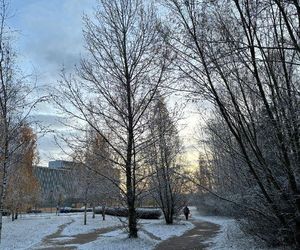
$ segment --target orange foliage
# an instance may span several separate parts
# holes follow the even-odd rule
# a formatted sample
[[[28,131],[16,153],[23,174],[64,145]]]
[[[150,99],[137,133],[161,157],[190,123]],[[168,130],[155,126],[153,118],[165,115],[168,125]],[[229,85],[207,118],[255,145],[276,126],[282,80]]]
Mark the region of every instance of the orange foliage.
[[[30,207],[34,206],[37,201],[39,193],[39,184],[33,172],[33,165],[35,161],[37,156],[36,149],[36,136],[33,132],[31,128],[27,126],[23,126],[20,131],[18,142],[22,145],[17,153],[14,161],[12,166],[12,170],[9,179],[7,194],[7,205],[10,209],[14,210],[21,209],[26,209]]]

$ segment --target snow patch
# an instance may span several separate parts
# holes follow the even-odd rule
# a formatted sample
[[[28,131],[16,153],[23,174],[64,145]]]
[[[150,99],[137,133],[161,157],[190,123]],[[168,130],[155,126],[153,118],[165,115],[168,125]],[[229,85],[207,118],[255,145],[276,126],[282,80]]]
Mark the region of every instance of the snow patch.
[[[195,227],[191,222],[187,221],[178,221],[171,225],[166,225],[164,221],[160,220],[159,221],[155,220],[157,221],[152,221],[151,223],[145,224],[142,223],[142,228],[155,236],[161,238],[159,239],[165,240],[172,237],[181,235],[187,231],[190,230]]]
[[[121,224],[120,220],[116,217],[110,216],[106,216],[106,220],[102,221],[102,215],[101,217],[97,216],[93,219],[92,217],[92,213],[88,213],[87,218],[87,225],[83,225],[83,221],[84,217],[82,212],[80,215],[81,216],[77,216],[75,222],[69,225],[63,230],[62,235],[70,236],[79,234],[88,233],[92,232],[98,229],[116,226],[121,225]]]
[[[142,232],[139,233],[139,238],[134,239],[128,238],[128,235],[121,230],[118,230],[114,231],[114,237],[101,237],[101,236],[95,241],[85,244],[76,246],[81,250],[117,250],[115,249],[122,250],[147,250],[154,249],[155,245],[159,242],[157,241],[152,239],[144,233]]]
[[[209,250],[228,250],[226,249],[236,250],[284,250],[282,249],[288,250],[288,248],[270,248],[263,246],[261,242],[256,240],[252,237],[246,234],[240,229],[237,221],[233,219],[219,216],[205,216],[195,215],[194,217],[195,219],[209,222],[220,225],[221,228],[219,233],[213,238],[205,242],[210,245]]]
[[[1,245],[1,249],[9,250],[14,249],[32,249],[35,245],[40,243],[45,236],[52,234],[57,231],[58,227],[64,224],[72,221],[71,216],[57,216],[49,214],[38,215],[28,215],[19,217],[19,219],[12,222],[10,217],[3,217],[3,232]]]

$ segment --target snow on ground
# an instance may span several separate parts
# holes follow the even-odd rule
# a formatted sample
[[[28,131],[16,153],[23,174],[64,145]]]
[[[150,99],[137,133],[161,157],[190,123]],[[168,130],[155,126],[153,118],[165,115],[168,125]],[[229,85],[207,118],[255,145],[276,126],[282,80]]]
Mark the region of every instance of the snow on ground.
[[[191,222],[187,221],[175,221],[173,225],[166,225],[164,221],[162,220],[153,220],[149,221],[145,220],[142,220],[141,222],[143,226],[142,227],[143,229],[156,236],[157,237],[162,238],[160,239],[165,240],[171,237],[178,236],[182,235],[186,231],[191,229],[195,227],[194,226]]]
[[[43,245],[42,242],[45,236],[56,233],[60,226],[65,225],[60,235],[67,236],[62,239],[57,238],[57,240],[62,240],[71,239],[70,236],[76,237],[76,235],[90,233],[97,229],[110,227],[121,226],[121,222],[117,217],[107,216],[104,222],[101,216],[97,215],[95,219],[92,219],[92,214],[88,213],[87,225],[83,226],[83,213],[61,214],[57,216],[54,214],[45,213],[34,215],[23,215],[13,223],[9,217],[3,217],[3,236],[1,244],[1,249],[7,250],[16,249],[32,249]],[[71,245],[82,250],[99,250],[104,249],[121,250],[125,249],[136,250],[147,250],[154,249],[156,245],[162,241],[175,236],[180,236],[185,232],[195,227],[191,222],[182,220],[176,221],[174,225],[166,225],[162,219],[158,220],[140,220],[139,223],[140,230],[138,239],[128,239],[128,235],[126,231],[122,229],[115,229],[110,232],[101,235],[94,241],[80,245]],[[244,234],[240,229],[236,221],[229,218],[214,216],[201,216],[195,208],[191,207],[192,220],[206,221],[220,225],[220,232],[206,243],[211,243],[209,250],[225,250],[229,249],[236,250],[242,250],[257,249],[264,250],[268,249],[261,246],[258,241]]]
[[[196,210],[196,208],[192,208],[192,212],[193,210],[195,215],[194,214],[193,218],[198,220],[207,221],[221,226],[221,229],[217,236],[207,241],[207,243],[212,243],[208,250],[225,250],[229,249],[234,250],[268,250],[266,249],[273,250],[279,250],[283,249],[287,250],[287,248],[270,248],[263,246],[261,242],[250,236],[241,231],[238,224],[236,220],[225,217],[217,216],[201,216]]]
[[[88,212],[87,225],[83,226],[83,213],[61,214],[58,216],[48,213],[40,214],[21,215],[18,220],[12,222],[10,217],[3,217],[3,239],[1,243],[1,249],[9,250],[14,249],[32,249],[45,246],[42,243],[45,237],[54,233],[63,225],[61,235],[64,238],[55,238],[59,241],[69,239],[79,234],[85,234],[90,233],[97,229],[110,227],[121,226],[121,222],[117,217],[107,216],[105,221],[102,220],[102,216],[96,215],[96,219],[92,219],[92,214]],[[174,225],[166,225],[162,219],[158,220],[139,220],[139,226],[140,230],[138,239],[128,239],[128,235],[126,231],[122,229],[115,230],[101,235],[94,241],[81,245],[72,245],[82,250],[89,249],[122,249],[129,249],[133,250],[138,249],[152,249],[163,240],[175,236],[180,236],[186,231],[191,229],[195,226],[191,223],[186,221],[176,221]]]
[[[76,219],[73,223],[69,225],[62,231],[62,235],[66,236],[70,236],[78,234],[93,232],[94,230],[102,228],[113,227],[121,224],[120,220],[116,217],[110,216],[106,216],[106,218],[104,222],[102,219],[102,215],[101,217],[96,215],[96,216],[93,220],[92,216],[92,213],[88,213],[87,218],[87,225],[83,225],[83,212],[82,214],[81,212],[80,217],[76,217]]]
[[[208,241],[211,245],[210,250],[218,250],[225,249],[240,250],[261,249],[257,244],[253,238],[246,235],[239,229],[237,222],[233,219],[215,216],[195,216],[197,219],[210,222],[216,224],[220,225],[221,229],[217,236]]]
[[[87,226],[83,225],[83,213],[71,214],[60,214],[60,216],[55,216],[55,214],[44,213],[35,215],[23,215],[13,223],[9,217],[3,217],[3,236],[1,244],[1,249],[9,250],[12,249],[32,249],[40,244],[45,236],[55,233],[61,225],[67,226],[62,230],[62,235],[69,236],[92,232],[97,229],[118,226],[122,224],[117,217],[107,216],[105,222],[100,215],[93,219],[91,218],[92,214],[88,213]],[[176,221],[174,225],[166,225],[162,219],[160,220],[140,220],[139,223],[140,230],[138,239],[128,239],[127,232],[120,229],[109,232],[101,235],[94,241],[81,245],[75,245],[79,249],[85,250],[102,249],[121,249],[130,249],[132,250],[139,249],[151,250],[160,242],[174,236],[179,236],[188,230],[192,229],[194,226],[191,222],[182,220]],[[230,249],[234,250],[263,249],[254,239],[246,235],[239,229],[238,224],[235,220],[227,218],[215,216],[201,216],[195,208],[191,207],[192,219],[206,221],[220,225],[221,229],[217,236],[210,240],[211,245],[210,249],[215,250]]]
[[[150,238],[149,236],[142,232],[139,232],[139,238],[135,239],[129,239],[126,231],[118,230],[117,230],[110,233],[104,234],[101,236],[96,240],[86,244],[76,246],[81,250],[129,250],[127,249],[134,250],[149,250],[154,249],[155,245],[159,243],[159,241]]]
[[[104,249],[113,250],[118,249],[122,250],[124,249],[137,250],[141,249],[146,250],[154,249],[155,246],[163,240],[176,236],[180,236],[186,231],[191,229],[195,226],[191,222],[181,221],[177,221],[172,225],[166,225],[162,219],[160,220],[140,220],[139,223],[140,230],[138,234],[140,238],[136,239],[128,239],[128,234],[126,230],[119,229],[101,235],[95,241],[85,244],[76,246],[81,250],[94,249]],[[153,238],[154,235],[158,239]],[[146,233],[149,231],[150,235]]]
[[[3,232],[1,244],[1,249],[9,250],[14,249],[31,249],[31,247],[40,242],[44,237],[53,233],[57,230],[59,226],[72,221],[72,217],[67,215],[61,216],[55,216],[55,214],[38,214],[36,215],[26,215],[20,216],[18,220],[12,222],[10,217],[3,217]]]

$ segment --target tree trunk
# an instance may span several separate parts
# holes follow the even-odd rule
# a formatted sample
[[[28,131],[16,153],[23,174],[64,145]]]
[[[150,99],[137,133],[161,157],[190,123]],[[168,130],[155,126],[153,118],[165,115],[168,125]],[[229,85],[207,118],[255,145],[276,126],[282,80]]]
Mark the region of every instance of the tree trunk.
[[[87,202],[85,202],[84,207],[84,225],[88,224],[87,223]]]
[[[104,204],[102,207],[102,214],[103,222],[105,219],[105,211],[106,207]]]
[[[137,222],[136,211],[134,203],[134,201],[130,200],[132,201],[128,202],[129,218],[128,217],[129,225],[129,238],[136,238],[138,237],[137,232]]]
[[[169,224],[173,224],[173,216],[171,214],[167,214],[167,217],[166,215],[165,220],[166,224],[171,225]]]
[[[296,213],[295,221],[294,238],[295,242],[298,247],[300,246],[300,215],[299,210],[300,202],[300,198],[298,198],[297,197],[296,202],[298,209],[298,211]]]
[[[2,233],[3,218],[3,209],[1,209],[0,214],[0,243],[2,239],[1,235],[2,236],[1,232]]]
[[[93,213],[92,217],[94,220],[95,216],[95,205],[93,203]]]
[[[131,87],[129,77],[127,79],[127,99],[128,121],[128,142],[127,146],[126,165],[126,182],[127,194],[128,216],[129,238],[136,238],[138,237],[137,232],[137,220],[135,206],[135,185],[134,181],[135,175],[135,169],[131,166],[133,166],[133,146],[134,142],[133,121],[131,97]]]
[[[127,159],[129,158],[130,159],[129,164],[127,162],[126,175],[126,179],[127,195],[128,215],[129,239],[130,238],[136,238],[138,237],[137,232],[137,221],[135,205],[135,197],[132,183],[131,160],[131,154]],[[130,154],[129,152],[128,155]]]
[[[7,162],[8,156],[7,158],[8,152],[8,140],[6,140],[5,147],[5,160],[3,164],[3,168],[2,181],[2,190],[0,198],[0,242],[1,244],[2,236],[1,238],[2,234],[3,219],[4,201],[6,196],[7,182]]]

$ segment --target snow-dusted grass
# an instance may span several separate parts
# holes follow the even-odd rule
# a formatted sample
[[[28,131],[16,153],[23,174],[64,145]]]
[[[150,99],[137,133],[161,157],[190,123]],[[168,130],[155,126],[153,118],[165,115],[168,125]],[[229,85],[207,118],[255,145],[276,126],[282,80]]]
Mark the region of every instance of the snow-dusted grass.
[[[65,238],[57,238],[57,241],[71,239],[77,235],[90,233],[97,229],[123,225],[117,217],[107,216],[105,222],[99,215],[92,219],[92,214],[88,213],[87,225],[83,226],[83,213],[69,214],[60,214],[60,216],[55,216],[55,214],[37,214],[23,215],[13,223],[9,217],[4,217],[3,226],[3,235],[0,248],[5,250],[16,249],[31,249],[45,247],[42,243],[43,238],[56,232],[61,224],[66,226],[60,235]],[[176,236],[180,236],[185,232],[195,227],[191,222],[182,220],[176,221],[174,225],[166,225],[162,219],[160,220],[139,220],[139,226],[140,230],[138,239],[129,239],[126,231],[122,229],[118,229],[101,235],[94,241],[80,245],[71,245],[83,250],[104,249],[120,250],[125,249],[135,250],[136,249],[143,249],[148,250],[152,249],[163,240]],[[199,221],[206,221],[220,225],[220,232],[213,238],[209,240],[211,250],[222,250],[230,249],[234,250],[259,249],[264,250],[268,248],[261,246],[258,241],[244,234],[240,229],[237,222],[232,219],[215,216],[202,216],[197,212],[195,208],[191,207],[192,219]]]
[[[69,225],[63,230],[62,235],[66,236],[70,236],[79,234],[88,233],[93,231],[97,229],[111,227],[117,226],[121,224],[120,220],[116,217],[110,216],[106,216],[106,218],[104,222],[102,219],[102,215],[101,218],[98,214],[93,220],[92,215],[92,213],[88,213],[87,218],[87,225],[83,225],[83,213],[81,213],[79,217],[75,217],[74,216],[75,220],[72,224]]]
[[[126,232],[122,230],[117,230],[110,233],[104,234],[101,236],[95,241],[85,244],[76,247],[81,250],[129,250],[127,249],[134,250],[149,250],[154,249],[155,245],[156,245],[160,242],[158,241],[150,238],[149,236],[142,232],[139,233],[139,238],[135,239],[129,239],[128,236],[127,232]]]
[[[237,222],[233,219],[223,217],[215,216],[201,216],[195,215],[196,219],[210,222],[215,224],[220,225],[220,231],[216,236],[207,242],[212,243],[209,249],[212,250],[230,249],[235,250],[258,249],[259,247],[253,238],[246,236],[239,228]]]
[[[178,221],[171,225],[166,225],[163,220],[140,220],[139,223],[140,230],[138,234],[140,238],[136,239],[128,239],[128,233],[124,230],[120,229],[109,232],[101,235],[97,240],[83,245],[77,246],[79,250],[80,249],[84,250],[91,249],[100,250],[104,249],[113,250],[118,249],[122,250],[124,249],[137,250],[141,249],[146,250],[154,249],[154,247],[162,241],[175,236],[179,236],[188,230],[192,229],[194,226],[192,223],[184,221]],[[156,239],[152,237],[151,238],[151,234],[158,238]],[[144,232],[145,231],[150,233],[150,235]]]
[[[181,235],[188,230],[189,230],[195,227],[194,226],[191,222],[187,221],[175,221],[173,225],[166,225],[164,221],[162,220],[150,220],[152,221],[143,220],[141,221],[142,227],[143,229],[156,236],[163,240],[176,236],[180,236]]]
[[[250,236],[245,234],[239,227],[238,223],[236,220],[224,217],[218,216],[200,216],[194,207],[192,210],[195,213],[194,218],[198,220],[207,221],[216,224],[220,225],[221,229],[217,236],[207,241],[210,245],[209,250],[225,250],[229,249],[234,250],[275,250],[284,250],[282,249],[289,250],[286,248],[269,248],[261,242]]]
[[[35,245],[41,242],[44,237],[51,234],[55,232],[59,226],[72,221],[71,216],[55,216],[55,214],[39,214],[37,215],[26,215],[20,216],[18,220],[12,222],[10,217],[3,217],[3,223],[2,240],[0,248],[5,250],[18,249],[31,249]]]
[[[83,213],[79,213],[61,214],[57,217],[55,214],[44,213],[35,215],[33,214],[27,215],[23,215],[13,223],[9,217],[4,217],[3,235],[3,239],[0,246],[0,249],[10,250],[11,249],[38,249],[51,246],[43,244],[43,239],[47,236],[57,232],[60,226],[64,225],[65,227],[61,233],[62,238],[54,238],[56,242],[73,239],[76,235],[92,233],[95,230],[103,228],[119,226],[122,228],[122,223],[117,217],[111,216],[107,216],[105,221],[102,220],[102,216],[96,215],[96,219],[92,219],[92,213],[88,213],[87,225],[83,225]],[[181,235],[186,231],[191,229],[195,226],[192,223],[184,221],[178,221],[173,225],[166,225],[162,219],[158,220],[139,220],[139,226],[140,230],[138,239],[129,239],[126,230],[120,229],[100,235],[95,241],[80,245],[71,245],[80,249],[111,249],[115,250],[120,249],[154,249],[155,245],[168,238]]]
[[[263,249],[261,245],[253,238],[249,236],[244,234],[240,229],[236,221],[227,219],[229,220],[220,220],[218,224],[222,225],[221,226],[221,232],[214,238],[212,242],[214,243],[211,248],[211,250],[224,249],[250,250],[251,249]]]

